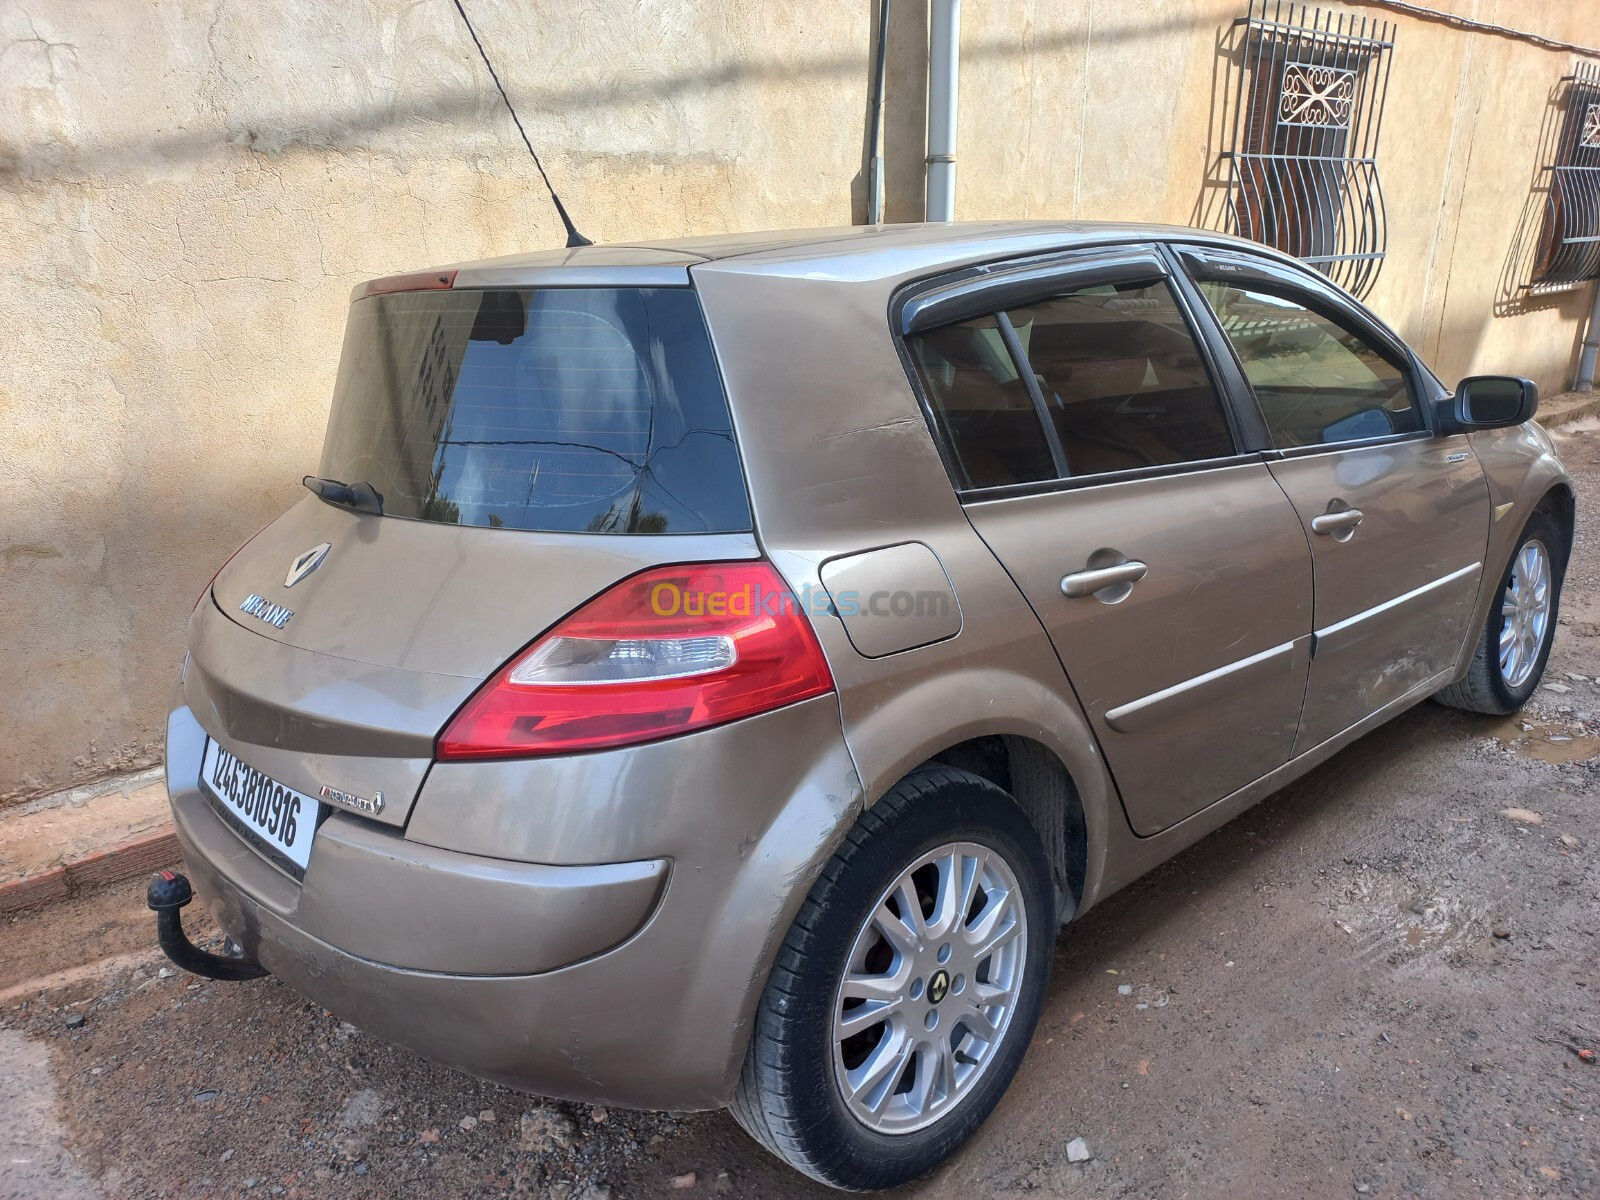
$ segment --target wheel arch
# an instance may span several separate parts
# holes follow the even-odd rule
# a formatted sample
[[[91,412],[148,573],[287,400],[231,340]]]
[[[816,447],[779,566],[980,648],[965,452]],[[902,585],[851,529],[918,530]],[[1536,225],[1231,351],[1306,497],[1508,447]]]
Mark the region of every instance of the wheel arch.
[[[953,744],[930,756],[924,763],[939,763],[974,773],[1008,792],[1023,810],[1038,833],[1050,860],[1057,899],[1058,920],[1065,925],[1082,906],[1089,858],[1088,826],[1082,796],[1067,766],[1051,748],[1035,738],[1017,734],[994,734],[974,737]]]
[[[1561,548],[1564,558],[1569,558],[1575,534],[1576,514],[1576,496],[1570,480],[1563,478],[1552,483],[1535,504],[1534,511],[1546,512],[1554,518],[1565,537],[1567,543]]]
[[[1482,431],[1468,435],[1468,440],[1484,471],[1493,512],[1489,516],[1478,601],[1465,634],[1453,678],[1457,682],[1466,676],[1500,582],[1510,563],[1528,519],[1537,511],[1549,512],[1566,534],[1567,545],[1562,547],[1564,556],[1570,553],[1575,524],[1575,495],[1572,480],[1561,464],[1548,433],[1533,421],[1520,426]]]
[[[864,806],[868,809],[907,775],[929,761],[959,765],[1013,792],[1046,842],[1060,848],[1063,922],[1096,902],[1113,850],[1129,832],[1120,797],[1095,734],[1062,677],[1061,686],[1048,679],[1050,667],[1060,670],[1052,650],[1047,659],[1037,655],[1018,667],[999,663],[963,663],[957,687],[950,672],[943,671],[877,691],[871,704],[857,706],[857,720],[845,719],[845,735],[863,784]],[[1081,819],[1081,836],[1068,834]]]

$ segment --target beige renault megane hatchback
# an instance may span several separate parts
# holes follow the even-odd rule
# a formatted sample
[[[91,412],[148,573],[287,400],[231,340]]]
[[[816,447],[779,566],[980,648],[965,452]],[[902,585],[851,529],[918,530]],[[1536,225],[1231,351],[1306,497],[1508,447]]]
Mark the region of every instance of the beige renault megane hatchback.
[[[1196,230],[1116,225],[999,223],[860,228],[592,247],[467,263],[369,282],[354,292],[321,463],[301,500],[226,562],[195,608],[167,735],[167,780],[189,875],[229,941],[218,955],[183,936],[184,876],[157,878],[150,893],[163,945],[187,968],[228,979],[267,972],[363,1028],[474,1075],[555,1097],[680,1111],[728,1106],[753,1137],[808,1175],[844,1189],[886,1188],[927,1172],[975,1131],[1008,1085],[1036,1028],[1058,927],[1398,712],[1428,697],[1477,712],[1510,713],[1530,696],[1547,657],[1573,524],[1573,487],[1532,415],[1536,388],[1515,377],[1476,377],[1448,389],[1388,327],[1317,273],[1259,246]]]

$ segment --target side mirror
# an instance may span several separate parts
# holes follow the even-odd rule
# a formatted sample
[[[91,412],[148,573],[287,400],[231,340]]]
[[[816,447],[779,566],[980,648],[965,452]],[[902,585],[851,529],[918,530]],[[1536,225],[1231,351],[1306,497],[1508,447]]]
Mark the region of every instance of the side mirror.
[[[1539,398],[1537,385],[1529,379],[1509,376],[1477,376],[1462,380],[1452,401],[1447,402],[1451,423],[1458,429],[1467,431],[1519,425],[1531,419],[1536,412]]]

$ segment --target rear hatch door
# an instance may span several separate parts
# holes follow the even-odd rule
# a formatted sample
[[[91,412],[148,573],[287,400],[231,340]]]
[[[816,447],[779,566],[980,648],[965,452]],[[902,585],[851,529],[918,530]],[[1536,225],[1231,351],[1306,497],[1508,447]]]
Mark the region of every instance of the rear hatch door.
[[[432,758],[435,736],[484,678],[561,618],[620,579],[657,564],[757,557],[743,479],[718,372],[694,292],[668,288],[549,288],[534,290],[433,291],[373,296],[353,303],[319,476],[369,486],[382,498],[382,516],[307,496],[250,542],[221,571],[191,630],[187,696],[202,726],[243,761],[294,789],[319,797],[322,788],[385,801],[375,819],[402,826]]]

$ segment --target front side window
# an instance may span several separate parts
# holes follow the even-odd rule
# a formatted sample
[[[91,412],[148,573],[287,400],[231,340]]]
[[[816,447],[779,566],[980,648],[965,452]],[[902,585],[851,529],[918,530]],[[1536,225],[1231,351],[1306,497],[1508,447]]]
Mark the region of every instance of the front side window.
[[[1235,448],[1222,403],[1171,289],[1164,281],[1096,285],[1063,293],[1008,313],[1042,391],[1046,412],[1059,439],[1070,477],[1186,463],[1230,456]]]
[[[1282,449],[1311,446],[1423,431],[1424,425],[1403,370],[1372,344],[1339,323],[1284,296],[1255,287],[1247,288],[1216,281],[1200,281],[1198,285],[1233,345],[1243,369],[1255,393],[1275,446]]]

